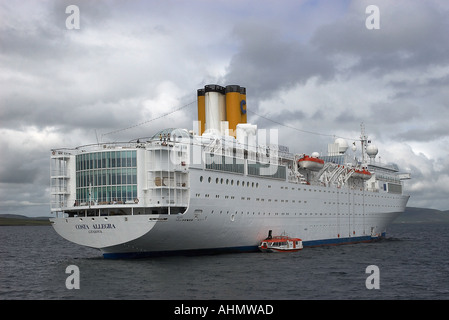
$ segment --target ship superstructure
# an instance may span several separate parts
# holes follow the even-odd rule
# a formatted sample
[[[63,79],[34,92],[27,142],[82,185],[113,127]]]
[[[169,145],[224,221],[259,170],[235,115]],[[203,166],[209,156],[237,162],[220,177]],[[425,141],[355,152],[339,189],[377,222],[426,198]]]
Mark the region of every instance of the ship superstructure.
[[[410,178],[410,174],[400,172],[396,165],[384,165],[376,160],[377,148],[369,142],[362,129],[360,157],[356,157],[356,146],[352,146],[352,156],[347,141],[339,138],[329,145],[327,155],[295,153],[277,143],[277,130],[259,130],[256,125],[246,123],[246,89],[237,85],[228,86],[208,85],[198,91],[198,117],[193,130],[169,128],[156,133],[151,138],[143,138],[121,143],[102,143],[67,149],[53,149],[51,155],[51,211],[57,216],[51,219],[55,230],[63,237],[77,244],[100,249],[106,257],[127,257],[168,254],[226,251],[256,251],[258,245],[269,233],[280,234],[285,233],[302,239],[304,247],[317,245],[377,240],[393,220],[404,211],[409,196],[403,194],[403,180]]]

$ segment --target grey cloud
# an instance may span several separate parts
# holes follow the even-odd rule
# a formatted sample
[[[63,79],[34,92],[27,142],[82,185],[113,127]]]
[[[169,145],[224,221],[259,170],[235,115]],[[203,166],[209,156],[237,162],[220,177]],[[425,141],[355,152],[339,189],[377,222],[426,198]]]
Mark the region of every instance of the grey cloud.
[[[312,41],[321,51],[330,54],[341,54],[354,55],[360,57],[359,61],[352,69],[356,72],[365,72],[370,71],[382,74],[387,73],[393,70],[404,69],[420,66],[427,66],[431,63],[445,64],[449,62],[447,34],[449,30],[449,24],[447,19],[448,11],[442,11],[430,2],[415,1],[412,6],[409,1],[399,1],[394,4],[389,1],[378,1],[381,22],[379,30],[368,30],[365,26],[365,8],[372,3],[367,1],[357,1],[352,4],[351,9],[346,18],[331,24],[322,26],[313,37]]]
[[[425,142],[429,142],[441,139],[449,136],[449,130],[447,126],[448,125],[431,123],[423,121],[420,127],[418,128],[409,129],[405,131],[395,135],[393,138],[399,141],[410,141]]]
[[[306,82],[311,77],[327,78],[333,75],[333,66],[326,56],[317,51],[313,47],[304,45],[296,41],[291,41],[283,39],[281,31],[276,27],[254,22],[238,24],[234,29],[234,35],[240,44],[238,51],[232,58],[223,83],[244,83],[251,91],[251,96],[257,99],[271,98],[282,90],[290,89],[297,84]]]
[[[26,184],[30,184],[34,183],[42,177],[42,171],[39,170],[49,162],[44,160],[46,155],[46,150],[40,150],[32,149],[32,150],[24,148],[22,144],[17,145],[15,144],[11,145],[8,141],[2,141],[0,145],[2,152],[2,156],[0,162],[0,183]]]

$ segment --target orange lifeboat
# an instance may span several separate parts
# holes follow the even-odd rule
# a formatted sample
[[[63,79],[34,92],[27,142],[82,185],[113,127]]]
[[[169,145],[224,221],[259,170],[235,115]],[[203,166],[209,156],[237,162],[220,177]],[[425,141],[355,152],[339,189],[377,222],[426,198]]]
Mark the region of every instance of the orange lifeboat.
[[[364,169],[360,170],[356,169],[354,169],[354,174],[353,172],[352,177],[359,179],[367,180],[371,178],[371,174],[368,170]]]
[[[303,249],[302,240],[299,238],[291,238],[287,236],[274,236],[274,237],[263,240],[258,247],[260,251],[265,252],[295,252]]]
[[[324,160],[320,159],[316,157],[313,157],[306,155],[304,157],[298,160],[298,164],[300,168],[309,170],[314,171],[318,171],[322,169],[324,165]]]

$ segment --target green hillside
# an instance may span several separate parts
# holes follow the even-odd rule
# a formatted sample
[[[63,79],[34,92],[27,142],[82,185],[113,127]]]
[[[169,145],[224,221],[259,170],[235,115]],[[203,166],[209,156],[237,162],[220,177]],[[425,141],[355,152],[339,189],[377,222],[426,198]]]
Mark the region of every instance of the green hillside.
[[[449,223],[449,211],[442,211],[434,209],[421,208],[411,207],[407,207],[404,213],[399,216],[393,223]]]
[[[51,224],[48,217],[42,217],[32,218],[24,216],[19,215],[5,214],[0,214],[0,226],[50,226]]]

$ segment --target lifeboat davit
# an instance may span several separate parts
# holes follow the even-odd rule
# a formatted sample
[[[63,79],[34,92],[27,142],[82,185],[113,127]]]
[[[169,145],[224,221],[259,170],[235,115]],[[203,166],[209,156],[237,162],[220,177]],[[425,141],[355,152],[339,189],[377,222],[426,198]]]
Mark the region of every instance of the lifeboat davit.
[[[313,171],[318,171],[322,169],[324,165],[324,160],[320,159],[316,157],[313,157],[306,155],[304,157],[298,160],[298,164],[300,168],[305,169],[307,169]]]
[[[365,169],[360,170],[356,169],[354,169],[354,174],[353,172],[352,177],[359,179],[367,180],[371,178],[371,173]]]

